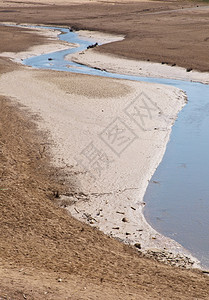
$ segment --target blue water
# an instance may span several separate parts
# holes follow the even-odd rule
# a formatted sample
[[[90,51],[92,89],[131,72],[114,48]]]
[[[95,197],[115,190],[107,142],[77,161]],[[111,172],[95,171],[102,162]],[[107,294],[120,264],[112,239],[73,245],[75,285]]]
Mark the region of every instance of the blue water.
[[[150,182],[144,198],[146,205],[144,212],[147,221],[159,232],[174,239],[185,247],[191,251],[191,253],[201,260],[202,264],[209,267],[209,157],[209,86],[199,83],[168,79],[149,78],[116,74],[98,70],[65,60],[66,55],[81,51],[86,49],[90,42],[80,39],[76,33],[72,32],[65,28],[53,28],[51,29],[57,29],[62,31],[58,38],[65,41],[79,44],[79,47],[30,58],[23,61],[23,63],[33,67],[78,73],[95,75],[107,77],[149,82],[170,85],[177,87],[185,91],[188,97],[188,103],[180,113],[178,118],[173,127],[171,135],[164,158],[159,166]]]
[[[185,88],[189,102],[180,114],[173,128],[171,138],[162,162],[153,176],[146,192],[144,200],[146,203],[145,216],[149,223],[159,232],[176,240],[200,259],[203,265],[209,268],[209,86],[203,85],[193,84]],[[178,87],[182,88],[182,85]]]

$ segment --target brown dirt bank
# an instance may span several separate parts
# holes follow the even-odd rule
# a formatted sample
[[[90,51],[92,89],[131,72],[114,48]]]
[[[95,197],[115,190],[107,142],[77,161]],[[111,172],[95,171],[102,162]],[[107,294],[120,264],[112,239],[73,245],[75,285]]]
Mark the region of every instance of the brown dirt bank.
[[[40,35],[35,33],[31,34],[31,30],[24,28],[13,28],[4,26],[0,26],[0,35],[1,37],[0,52],[18,52],[22,51],[28,47],[30,44],[30,47],[46,43],[46,38]]]
[[[55,14],[53,5],[35,5],[32,7],[23,7],[11,4],[5,11],[5,5],[0,1],[0,21],[7,21],[33,23],[38,23],[73,26],[79,28],[126,34],[126,37],[124,41],[108,44],[98,48],[98,51],[110,53],[123,56],[134,59],[155,61],[158,62],[165,62],[187,68],[191,68],[203,71],[209,71],[209,63],[208,59],[209,45],[208,41],[209,19],[209,9],[197,7],[203,5],[192,2],[175,1],[147,2],[133,2],[89,3],[75,3],[63,6],[57,5]],[[194,10],[182,9],[193,6]],[[47,2],[41,1],[42,4]]]

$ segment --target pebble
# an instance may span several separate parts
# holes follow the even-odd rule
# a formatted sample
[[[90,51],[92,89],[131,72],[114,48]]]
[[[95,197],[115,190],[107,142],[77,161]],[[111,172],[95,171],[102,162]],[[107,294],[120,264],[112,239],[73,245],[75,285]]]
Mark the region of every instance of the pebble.
[[[127,218],[123,217],[125,218],[122,218],[123,223],[124,222],[128,222]]]
[[[141,249],[141,244],[139,243],[135,243],[134,245],[136,248]]]
[[[177,266],[181,268],[190,268],[192,267],[194,263],[189,257],[178,254],[175,254],[171,252],[156,250],[149,250],[145,252],[145,256],[156,259],[156,260],[172,266]]]

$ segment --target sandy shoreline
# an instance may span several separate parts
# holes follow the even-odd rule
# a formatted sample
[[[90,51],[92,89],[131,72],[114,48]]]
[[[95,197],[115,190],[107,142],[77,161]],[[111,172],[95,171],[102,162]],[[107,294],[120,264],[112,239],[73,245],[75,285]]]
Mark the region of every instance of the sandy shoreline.
[[[82,75],[58,72],[35,70],[25,67],[23,71],[16,71],[2,75],[0,85],[1,94],[11,97],[41,117],[40,128],[48,131],[55,143],[52,152],[55,159],[55,163],[65,169],[69,180],[73,178],[76,188],[60,198],[60,206],[66,206],[72,215],[78,219],[97,227],[104,232],[131,244],[140,243],[143,252],[153,248],[191,256],[188,252],[176,242],[159,234],[147,224],[142,212],[144,204],[143,197],[149,181],[163,157],[172,127],[178,113],[185,104],[185,94],[176,88],[161,85],[135,82]],[[143,125],[140,118],[135,123],[130,117],[135,104],[140,107],[146,103],[152,112],[150,118],[148,110],[143,108],[145,116]],[[27,50],[27,55],[37,55],[44,52],[49,53],[51,47],[64,47],[59,42],[44,46],[44,48],[36,47],[31,52]],[[94,51],[87,51],[91,54],[78,55],[91,65]],[[127,133],[123,136],[113,135],[115,127]],[[20,53],[15,56],[9,52],[8,57],[19,58],[25,58],[26,53]],[[118,66],[124,67],[124,60],[117,63],[114,67],[117,72]],[[107,56],[100,56],[99,63],[103,63]],[[127,64],[125,71],[131,66]]]
[[[181,67],[168,65],[165,61],[163,64],[153,62],[145,61],[141,61],[130,59],[123,58],[109,54],[103,54],[98,52],[93,49],[89,49],[78,53],[66,56],[66,59],[89,66],[95,68],[99,68],[108,72],[120,74],[137,76],[146,77],[167,78],[171,79],[184,80],[196,82],[200,82],[205,84],[209,84],[209,73],[203,73],[193,70],[187,70]],[[97,32],[94,36],[94,32],[84,31],[78,31],[79,36],[87,39],[90,37],[97,41],[98,35]],[[106,43],[106,40],[102,41],[100,37],[99,43]]]

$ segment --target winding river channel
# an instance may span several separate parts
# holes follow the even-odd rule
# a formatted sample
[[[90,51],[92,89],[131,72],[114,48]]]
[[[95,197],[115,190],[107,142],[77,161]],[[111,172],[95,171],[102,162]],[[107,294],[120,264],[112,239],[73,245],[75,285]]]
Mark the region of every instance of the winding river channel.
[[[86,49],[92,42],[79,38],[78,34],[74,32],[70,32],[69,29],[50,27],[63,32],[59,36],[60,40],[78,44],[78,47],[30,58],[23,61],[24,64],[32,67],[78,73],[139,81],[143,81],[168,85],[172,85],[185,91],[188,98],[188,103],[179,114],[178,118],[173,127],[169,143],[163,159],[150,182],[144,198],[146,205],[144,212],[146,219],[156,230],[164,235],[172,238],[181,244],[200,260],[203,265],[209,268],[209,156],[209,85],[205,85],[200,83],[176,80],[140,77],[110,73],[92,68],[68,61],[64,59],[66,55],[82,51]]]

